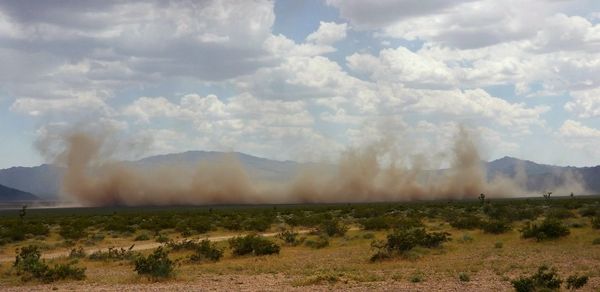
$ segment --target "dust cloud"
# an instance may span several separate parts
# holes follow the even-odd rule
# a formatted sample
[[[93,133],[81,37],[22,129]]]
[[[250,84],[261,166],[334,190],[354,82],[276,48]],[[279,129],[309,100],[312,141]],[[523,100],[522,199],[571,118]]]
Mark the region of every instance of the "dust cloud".
[[[55,161],[66,168],[63,180],[63,191],[83,205],[92,206],[123,205],[131,206],[142,205],[260,204],[269,203],[317,203],[394,201],[475,198],[481,193],[494,197],[508,196],[527,193],[527,177],[524,171],[518,169],[513,177],[497,176],[489,180],[475,143],[467,130],[461,127],[456,135],[453,147],[445,155],[450,158],[449,168],[440,170],[431,166],[424,157],[403,157],[397,154],[388,140],[361,148],[346,150],[336,165],[326,165],[314,164],[299,170],[295,177],[285,181],[267,182],[253,179],[234,155],[224,155],[215,161],[203,161],[194,167],[179,165],[167,165],[156,167],[138,167],[111,159],[104,149],[112,143],[106,135],[92,135],[80,131],[60,136],[64,149]],[[562,186],[566,189],[583,190],[578,178],[572,174],[564,174]],[[388,157],[388,164],[382,163],[381,157]]]

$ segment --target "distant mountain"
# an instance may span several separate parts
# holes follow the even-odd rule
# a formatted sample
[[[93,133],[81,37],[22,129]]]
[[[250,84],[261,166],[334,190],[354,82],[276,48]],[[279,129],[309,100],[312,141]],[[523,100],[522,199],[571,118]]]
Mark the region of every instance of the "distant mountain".
[[[60,191],[60,187],[64,169],[53,165],[44,164],[36,167],[14,167],[0,170],[0,184],[34,194],[42,199],[53,199],[57,198]]]
[[[152,156],[138,160],[125,162],[135,167],[143,168],[173,165],[180,165],[192,167],[203,161],[208,163],[216,161],[225,155],[231,155],[237,158],[241,164],[247,171],[251,178],[269,181],[285,181],[294,177],[302,167],[314,165],[288,161],[280,161],[267,159],[236,152],[189,151],[180,153]],[[527,175],[526,188],[532,191],[544,190],[552,190],[553,186],[559,186],[565,182],[565,174],[569,173],[571,177],[579,177],[588,191],[595,194],[600,194],[600,166],[592,167],[565,167],[541,164],[526,160],[509,157],[505,157],[489,162],[483,162],[489,179],[499,175],[507,177],[514,177],[519,171]],[[36,167],[16,167],[0,170],[0,184],[34,194],[42,199],[51,200],[59,197],[64,169],[57,166],[44,164]],[[334,168],[333,164],[328,166]]]
[[[22,191],[12,188],[1,185],[0,186],[0,202],[7,202],[28,201],[32,201],[39,200],[39,198],[32,194],[27,192]]]

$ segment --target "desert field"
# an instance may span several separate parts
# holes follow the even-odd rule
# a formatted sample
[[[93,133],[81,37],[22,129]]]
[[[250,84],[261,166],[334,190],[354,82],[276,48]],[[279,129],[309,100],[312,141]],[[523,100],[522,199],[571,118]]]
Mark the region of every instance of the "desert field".
[[[514,291],[520,283],[536,291],[546,288],[573,288],[579,279],[582,291],[598,291],[600,287],[600,197],[567,198],[546,198],[395,203],[184,207],[28,209],[1,211],[0,288],[6,291],[35,290],[260,290],[268,291],[281,290],[429,290]]]

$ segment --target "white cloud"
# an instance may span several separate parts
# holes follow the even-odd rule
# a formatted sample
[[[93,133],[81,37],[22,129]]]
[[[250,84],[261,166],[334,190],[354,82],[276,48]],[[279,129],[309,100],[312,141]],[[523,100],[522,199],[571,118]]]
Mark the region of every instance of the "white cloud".
[[[571,120],[566,120],[563,124],[558,131],[561,136],[565,138],[574,139],[600,139],[600,130],[586,126],[577,121]]]
[[[321,20],[318,30],[314,32],[307,36],[306,41],[321,45],[331,45],[337,42],[346,38],[347,30],[347,24],[345,23],[339,24],[331,22],[322,22]]]
[[[566,110],[577,115],[578,117],[583,118],[589,118],[596,117],[600,116],[600,87],[595,89],[587,90],[570,92],[573,100],[566,103],[564,107]]]

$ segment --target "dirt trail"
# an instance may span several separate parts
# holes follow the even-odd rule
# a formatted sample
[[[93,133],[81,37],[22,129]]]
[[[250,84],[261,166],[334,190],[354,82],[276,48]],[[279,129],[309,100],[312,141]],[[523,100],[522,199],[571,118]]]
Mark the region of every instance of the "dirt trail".
[[[153,242],[145,242],[140,243],[136,242],[126,246],[112,246],[115,248],[124,248],[126,249],[134,245],[132,250],[136,251],[140,251],[144,250],[153,249],[163,245],[163,243]],[[65,250],[63,251],[58,251],[46,253],[42,253],[41,259],[52,259],[69,256],[70,250]],[[216,236],[211,236],[203,238],[208,240],[217,242],[220,241],[224,241],[237,236],[242,236],[248,233],[242,233],[240,234],[236,234]],[[108,251],[108,247],[99,248],[96,247],[84,248],[86,254],[90,254],[99,251]],[[0,263],[11,262],[15,260],[15,256],[9,256],[5,255],[0,257]],[[260,235],[267,237],[272,237],[277,235],[277,232],[269,232],[267,233],[260,233]],[[310,232],[312,230],[301,230],[296,232],[300,234],[305,234]]]

